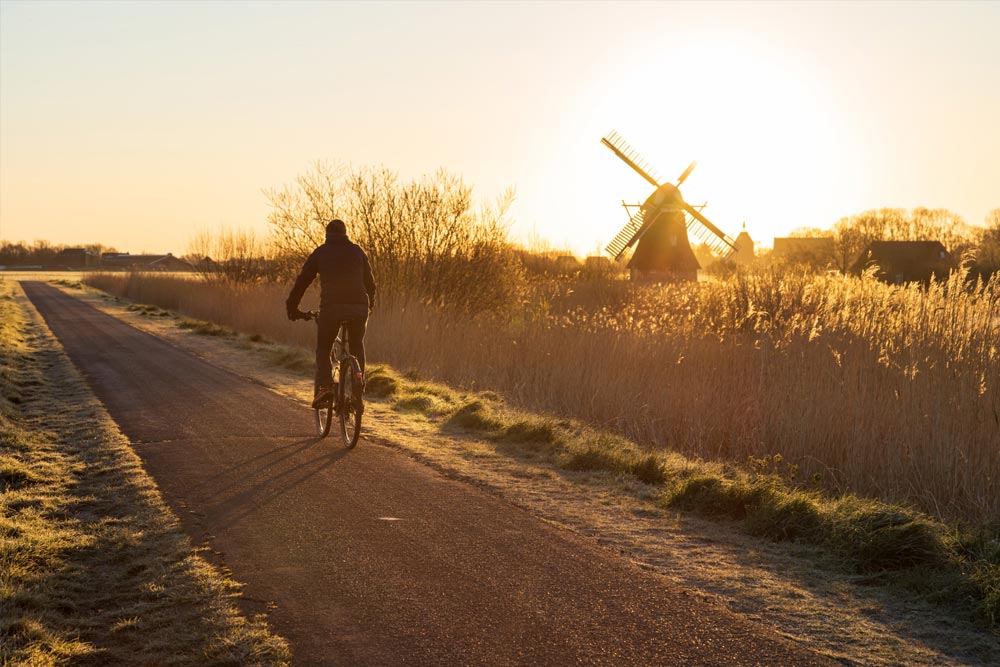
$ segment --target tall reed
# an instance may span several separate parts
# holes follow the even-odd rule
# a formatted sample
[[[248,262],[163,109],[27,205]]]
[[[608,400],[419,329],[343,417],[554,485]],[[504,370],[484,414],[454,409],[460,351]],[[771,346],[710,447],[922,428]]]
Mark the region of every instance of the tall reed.
[[[709,459],[738,461],[778,453],[798,467],[802,479],[816,475],[827,487],[915,503],[935,515],[980,523],[1000,518],[1000,279],[970,287],[957,278],[928,288],[887,286],[870,279],[767,274],[699,284],[637,287],[617,280],[535,282],[522,308],[498,315],[469,315],[404,298],[382,300],[368,330],[369,357],[459,385],[500,391],[514,404],[583,419],[623,434],[648,447],[666,447]],[[284,287],[229,288],[162,276],[94,275],[87,281],[102,289],[292,344],[310,346],[312,328],[286,322],[283,316]]]

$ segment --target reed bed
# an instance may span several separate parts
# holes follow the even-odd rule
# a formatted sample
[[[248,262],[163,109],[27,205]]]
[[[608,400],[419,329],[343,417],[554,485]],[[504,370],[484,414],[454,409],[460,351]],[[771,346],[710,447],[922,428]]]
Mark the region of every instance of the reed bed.
[[[874,280],[770,273],[699,284],[637,287],[619,280],[540,280],[527,285],[525,302],[499,315],[470,315],[400,296],[381,299],[367,336],[370,358],[453,384],[501,392],[512,404],[574,418],[620,433],[649,448],[667,448],[711,460],[742,462],[780,454],[793,478],[892,501],[912,503],[938,517],[984,525],[1000,518],[1000,279],[970,287],[958,278],[926,288],[886,286]],[[313,328],[284,319],[285,285],[229,286],[159,275],[95,274],[85,281],[106,291],[289,344],[311,347]]]

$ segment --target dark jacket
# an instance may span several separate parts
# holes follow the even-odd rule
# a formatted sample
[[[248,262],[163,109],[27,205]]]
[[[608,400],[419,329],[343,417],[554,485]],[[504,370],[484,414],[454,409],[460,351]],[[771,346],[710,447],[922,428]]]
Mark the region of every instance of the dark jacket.
[[[321,294],[320,311],[330,310],[338,306],[353,305],[363,305],[369,308],[374,306],[376,287],[370,264],[365,252],[343,234],[327,235],[327,241],[315,250],[306,261],[286,301],[288,310],[297,309],[306,290],[318,274],[320,278]]]

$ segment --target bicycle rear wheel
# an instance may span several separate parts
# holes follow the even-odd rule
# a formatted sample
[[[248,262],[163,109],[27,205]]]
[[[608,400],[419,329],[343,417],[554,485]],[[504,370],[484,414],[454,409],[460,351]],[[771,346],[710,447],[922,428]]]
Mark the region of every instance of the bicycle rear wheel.
[[[361,380],[362,376],[358,362],[353,356],[349,356],[342,361],[340,368],[340,382],[338,388],[339,395],[338,402],[338,411],[340,430],[344,445],[348,448],[353,448],[357,443],[360,435],[363,410]]]

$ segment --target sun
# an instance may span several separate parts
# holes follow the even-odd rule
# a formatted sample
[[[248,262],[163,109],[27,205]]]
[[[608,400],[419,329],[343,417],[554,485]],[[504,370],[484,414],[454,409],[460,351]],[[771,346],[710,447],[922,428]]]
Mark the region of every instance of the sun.
[[[666,180],[675,180],[692,159],[699,163],[683,188],[684,198],[691,204],[709,203],[704,214],[732,236],[737,235],[744,220],[753,238],[769,246],[773,237],[803,226],[828,226],[832,221],[813,219],[818,198],[830,197],[836,186],[835,176],[845,150],[835,124],[835,101],[809,77],[805,64],[785,59],[780,52],[725,42],[699,41],[630,59],[617,70],[613,94],[605,96],[595,113],[613,120],[613,125],[655,165]]]

